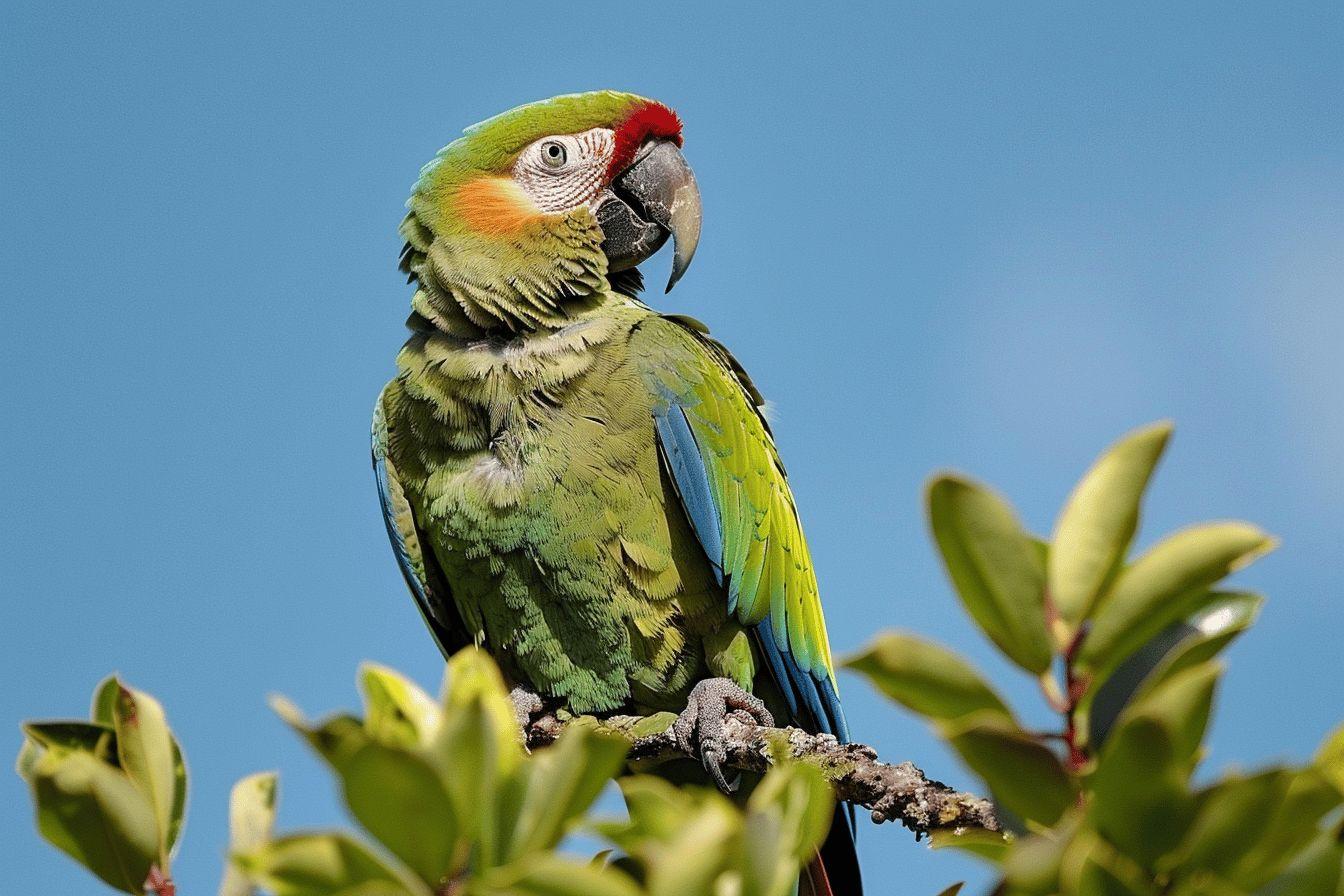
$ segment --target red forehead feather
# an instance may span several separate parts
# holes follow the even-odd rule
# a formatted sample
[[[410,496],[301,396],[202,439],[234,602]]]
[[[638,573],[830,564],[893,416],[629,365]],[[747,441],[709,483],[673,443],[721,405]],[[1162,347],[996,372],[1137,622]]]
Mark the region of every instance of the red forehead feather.
[[[651,137],[673,140],[679,147],[682,143],[682,124],[677,115],[667,107],[657,102],[648,102],[636,108],[615,129],[614,151],[606,173],[609,179],[627,167],[644,141]]]

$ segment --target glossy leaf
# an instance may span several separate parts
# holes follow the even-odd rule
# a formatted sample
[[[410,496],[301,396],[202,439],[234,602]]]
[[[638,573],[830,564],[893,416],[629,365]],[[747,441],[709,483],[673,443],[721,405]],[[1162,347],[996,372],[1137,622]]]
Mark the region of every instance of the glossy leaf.
[[[526,859],[492,871],[472,883],[470,890],[473,894],[507,896],[640,896],[640,889],[630,877],[615,867],[576,861],[552,854],[531,855]]]
[[[1076,824],[1065,824],[1045,833],[1028,836],[1015,841],[1003,861],[1004,880],[1010,885],[1009,892],[1022,896],[1048,896],[1057,892],[1064,854],[1076,829]],[[1076,813],[1070,819],[1076,818]]]
[[[30,785],[32,784],[37,763],[44,752],[43,748],[29,738],[25,738],[21,745],[20,750],[16,758],[15,767],[16,774],[23,780]]]
[[[1061,618],[1073,628],[1088,616],[1126,554],[1138,526],[1141,497],[1172,432],[1172,424],[1163,421],[1132,432],[1103,453],[1075,487],[1058,518],[1053,535],[1048,568],[1048,582],[1053,603]]]
[[[928,488],[928,510],[933,534],[950,577],[966,609],[989,638],[1014,662],[1037,675],[1048,668],[1052,654],[1044,615],[1044,573],[1038,553],[1008,504],[983,486],[958,477],[944,475],[934,480]]]
[[[236,782],[231,791],[229,805],[229,856],[218,896],[252,896],[256,891],[247,876],[233,860],[233,856],[247,854],[261,849],[272,837],[276,812],[277,776],[273,771],[250,775]]]
[[[96,686],[91,701],[90,718],[93,723],[111,727],[115,726],[115,710],[121,688],[121,684],[116,675],[109,675]]]
[[[1199,869],[1213,872],[1226,879],[1241,856],[1263,836],[1273,810],[1281,803],[1292,776],[1284,770],[1274,769],[1248,777],[1230,775],[1200,795],[1196,815],[1183,845],[1166,867],[1179,867],[1182,874],[1189,874]]]
[[[507,854],[510,860],[534,852],[553,849],[589,808],[607,783],[621,771],[628,745],[624,739],[583,726],[570,725],[553,746],[539,752],[531,759],[527,784]]]
[[[1188,621],[1179,622],[1156,635],[1108,676],[1092,698],[1085,702],[1090,719],[1091,743],[1095,749],[1104,744],[1120,712],[1139,695],[1184,670],[1214,658],[1254,622],[1264,599],[1257,595],[1231,592],[1210,594],[1207,605]]]
[[[1341,870],[1344,865],[1344,844],[1325,832],[1314,838],[1295,860],[1279,875],[1255,891],[1254,896],[1333,896],[1341,892]]]
[[[453,811],[459,826],[458,837],[478,845],[479,859],[486,868],[502,864],[505,858],[505,832],[501,830],[500,805],[496,797],[511,769],[506,771],[494,719],[482,703],[474,702],[459,706],[447,713],[437,744],[436,760],[442,771]],[[508,749],[521,749],[511,744]]]
[[[1172,735],[1160,721],[1148,715],[1125,720],[1117,729],[1090,782],[1092,798],[1089,808],[1090,823],[1122,851],[1144,865],[1152,865],[1180,843],[1193,815],[1193,801],[1187,790],[1187,769],[1177,758]]]
[[[87,722],[58,720],[23,723],[22,730],[34,743],[44,749],[57,748],[88,752],[97,758],[114,766],[118,765],[115,731],[109,726]]]
[[[995,865],[1001,865],[1005,860],[1013,844],[1004,834],[977,829],[936,829],[930,835],[929,842],[933,849],[956,849],[973,855]]]
[[[141,895],[149,872],[158,857],[159,845],[153,808],[142,791],[120,770],[81,750],[49,749],[36,759],[30,771],[39,832],[48,842],[70,855],[108,884],[124,892]]]
[[[744,896],[787,896],[792,893],[802,865],[811,859],[825,838],[834,817],[834,795],[819,770],[794,763],[772,767],[748,799],[743,831],[740,863]]]
[[[414,745],[428,742],[437,730],[440,722],[440,709],[438,703],[413,682],[392,669],[372,663],[364,663],[360,669],[359,677],[366,704],[365,727],[374,738],[385,744]]]
[[[432,883],[448,872],[456,872],[467,857],[458,842],[468,834],[459,823],[459,806],[472,805],[472,815],[488,815],[493,795],[489,790],[473,791],[482,803],[454,805],[446,780],[451,772],[463,771],[463,787],[480,787],[481,780],[474,764],[480,761],[480,747],[462,746],[450,756],[454,766],[446,770],[435,766],[426,755],[378,740],[356,719],[337,715],[316,726],[310,726],[294,706],[280,699],[273,701],[276,711],[318,751],[340,779],[347,807],[362,826],[423,879]],[[400,740],[404,729],[390,736]],[[417,819],[415,824],[407,824],[407,818]]]
[[[1122,572],[1094,614],[1093,626],[1083,641],[1075,665],[1080,675],[1094,675],[1098,682],[1156,634],[1211,601],[1206,591],[1225,576],[1273,548],[1275,541],[1258,529],[1245,523],[1230,522],[1199,525],[1166,538]]]
[[[430,889],[420,882],[406,878],[387,865],[366,847],[348,836],[340,833],[315,833],[292,835],[273,840],[256,850],[238,857],[238,862],[259,885],[276,896],[431,896]]]
[[[478,714],[482,734],[488,738],[491,746],[488,752],[502,773],[508,773],[518,766],[523,756],[521,735],[505,685],[498,668],[485,652],[477,648],[469,647],[457,653],[449,660],[445,676],[444,712],[446,716],[469,709]]]
[[[1339,725],[1323,742],[1319,748],[1313,760],[1314,764],[1325,778],[1333,784],[1337,790],[1344,794],[1344,725]]]
[[[953,720],[984,709],[1011,720],[1011,712],[1003,701],[972,666],[953,651],[906,633],[894,632],[880,635],[861,653],[847,660],[844,665],[865,675],[883,693],[915,712],[933,719]]]
[[[1229,878],[1249,889],[1254,889],[1266,883],[1286,867],[1316,834],[1320,820],[1341,805],[1340,793],[1314,768],[1308,767],[1293,775],[1278,806],[1263,806],[1267,819],[1263,826],[1263,835],[1239,855],[1229,874]]]
[[[715,798],[704,802],[693,816],[682,818],[675,835],[662,844],[654,861],[648,863],[648,876],[646,888],[650,896],[682,896],[689,893],[714,893],[714,883],[722,872],[733,840],[740,834],[741,818],[726,800]]]
[[[967,765],[989,785],[997,802],[1026,819],[1048,825],[1055,823],[1075,798],[1073,786],[1060,760],[1052,751],[995,713],[981,712],[954,723],[945,723],[940,728]]]
[[[1113,735],[1101,754],[1089,783],[1093,798],[1088,813],[1098,831],[1133,859],[1149,867],[1178,846],[1186,834],[1194,813],[1194,801],[1187,787],[1207,721],[1218,670],[1211,662],[1180,673],[1131,706],[1121,715]]]
[[[120,766],[144,793],[153,809],[160,846],[160,868],[166,870],[185,813],[186,777],[181,755],[169,728],[162,706],[154,697],[118,682],[112,709],[112,717],[117,736],[117,747]]]
[[[465,850],[459,850],[457,815],[439,775],[426,760],[415,754],[370,740],[338,767],[347,806],[360,825],[425,881],[431,884],[456,873],[466,858]]]
[[[626,853],[638,853],[643,842],[667,840],[675,835],[682,819],[696,811],[697,802],[690,793],[661,778],[650,775],[635,775],[619,779],[617,783],[626,804],[628,820],[608,823],[600,822],[594,827]]]

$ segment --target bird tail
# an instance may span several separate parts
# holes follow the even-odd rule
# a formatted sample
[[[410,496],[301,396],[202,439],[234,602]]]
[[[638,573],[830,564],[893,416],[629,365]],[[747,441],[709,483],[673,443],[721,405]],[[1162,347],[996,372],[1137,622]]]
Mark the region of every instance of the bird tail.
[[[841,803],[836,808],[832,826],[826,840],[800,875],[798,890],[799,896],[862,896],[862,885],[855,847],[852,821],[847,807]]]

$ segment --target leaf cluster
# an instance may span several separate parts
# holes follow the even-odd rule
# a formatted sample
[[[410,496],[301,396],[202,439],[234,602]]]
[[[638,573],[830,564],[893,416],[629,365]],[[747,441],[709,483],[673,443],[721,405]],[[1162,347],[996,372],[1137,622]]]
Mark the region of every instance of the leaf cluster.
[[[1223,578],[1274,548],[1273,538],[1243,522],[1208,522],[1171,534],[1137,557],[1130,556],[1145,490],[1170,436],[1170,425],[1159,423],[1133,432],[1108,449],[1084,475],[1060,512],[1049,542],[1028,533],[1007,501],[975,481],[951,473],[934,478],[927,492],[930,527],[952,583],[968,615],[1010,661],[1039,682],[1042,695],[1060,719],[1058,731],[1029,731],[996,689],[968,661],[942,646],[901,631],[882,635],[847,663],[897,703],[927,719],[989,788],[1015,835],[934,833],[934,845],[963,848],[994,864],[1003,875],[995,893],[1007,896],[1270,896],[1334,896],[1340,889],[1344,729],[1305,767],[1276,766],[1250,775],[1229,774],[1203,787],[1194,781],[1222,667],[1218,655],[1255,620],[1262,598],[1222,588]]]

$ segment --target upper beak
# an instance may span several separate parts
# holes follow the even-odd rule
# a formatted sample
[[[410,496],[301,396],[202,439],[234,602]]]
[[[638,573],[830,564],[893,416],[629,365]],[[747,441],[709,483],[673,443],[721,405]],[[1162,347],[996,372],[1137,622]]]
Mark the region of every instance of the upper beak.
[[[693,174],[675,143],[664,139],[646,143],[630,166],[615,178],[598,205],[597,216],[604,233],[602,246],[608,257],[610,269],[614,271],[632,267],[654,254],[671,234],[674,242],[674,256],[667,291],[671,290],[691,264],[700,237],[702,209],[699,191]]]

